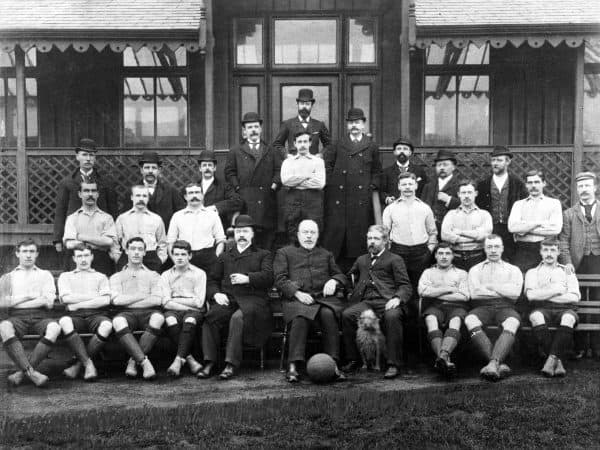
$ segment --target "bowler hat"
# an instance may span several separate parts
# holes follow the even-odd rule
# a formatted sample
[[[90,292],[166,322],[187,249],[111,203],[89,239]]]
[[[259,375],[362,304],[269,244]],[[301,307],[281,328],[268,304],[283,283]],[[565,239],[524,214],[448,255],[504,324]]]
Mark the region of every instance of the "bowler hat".
[[[412,153],[413,151],[414,153],[414,147],[412,143],[409,139],[404,137],[400,137],[393,143],[392,148],[393,150],[398,145],[405,145],[410,147]]]
[[[95,153],[98,151],[96,142],[94,140],[87,138],[83,138],[79,140],[79,145],[75,148],[75,152],[83,151],[91,153]]]
[[[504,155],[507,156],[512,159],[513,155],[508,147],[502,146],[495,146],[492,151],[491,155],[489,156],[493,157],[491,158]]]
[[[296,99],[297,102],[310,102],[314,103],[315,101],[313,91],[310,89],[300,89],[298,93],[298,97]]]
[[[253,227],[256,225],[250,215],[239,215],[236,219],[234,224],[233,227],[236,228],[249,227]]]
[[[145,163],[156,164],[160,167],[161,163],[158,153],[154,151],[144,151],[141,156],[138,162],[138,166],[143,166]]]
[[[208,150],[203,150],[200,154],[198,158],[198,163],[205,162],[212,162],[217,163],[217,160],[215,156],[214,151]]]
[[[451,150],[441,149],[440,149],[437,154],[436,158],[433,161],[437,163],[439,161],[450,160],[454,162],[454,164],[457,164],[457,160],[455,154]]]
[[[346,121],[362,120],[366,122],[366,118],[364,113],[362,109],[358,108],[352,108],[350,109],[349,109],[347,114]]]
[[[246,123],[255,122],[259,122],[261,125],[263,121],[259,114],[255,112],[249,112],[245,113],[241,121],[242,126]]]
[[[597,176],[593,172],[587,171],[585,172],[580,172],[576,174],[575,181],[577,182],[590,179],[594,181],[595,184],[597,181]]]

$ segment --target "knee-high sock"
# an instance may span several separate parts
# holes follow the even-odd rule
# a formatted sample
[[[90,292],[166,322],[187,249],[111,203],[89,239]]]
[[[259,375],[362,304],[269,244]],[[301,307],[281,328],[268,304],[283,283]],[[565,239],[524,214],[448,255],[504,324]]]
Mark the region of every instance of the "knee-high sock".
[[[560,359],[563,359],[571,348],[573,344],[573,336],[574,332],[573,328],[565,326],[560,326],[557,330],[554,337],[549,353],[554,355]]]
[[[515,335],[508,331],[504,330],[500,335],[495,343],[492,351],[492,355],[491,359],[495,359],[500,363],[505,359],[514,343],[515,339]]]
[[[50,341],[44,337],[37,343],[29,357],[29,361],[32,367],[35,368],[46,358],[52,348],[54,344],[52,341]]]
[[[476,348],[481,355],[488,361],[492,358],[492,345],[490,340],[481,327],[476,327],[471,330],[470,334],[470,338]]]
[[[173,325],[167,325],[166,327],[167,333],[169,337],[177,347],[179,343],[179,339],[182,328],[181,324],[177,323]]]
[[[453,352],[457,345],[460,340],[461,335],[459,330],[456,330],[452,328],[448,328],[445,333],[441,345],[440,351],[444,351],[450,354]]]
[[[25,371],[30,367],[30,363],[26,355],[22,343],[15,337],[13,337],[4,342],[4,347],[7,353],[11,359],[17,366],[20,370]]]
[[[86,363],[89,358],[85,345],[82,340],[79,334],[75,331],[74,331],[65,336],[65,341],[73,352],[77,358],[81,363]]]
[[[550,330],[549,330],[547,324],[544,324],[533,327],[532,330],[537,343],[541,346],[547,357],[550,353],[550,347],[552,342]]]
[[[441,348],[443,334],[442,334],[441,330],[437,329],[432,331],[428,332],[427,336],[430,342],[431,347],[433,351],[436,356],[439,355]]]
[[[90,339],[87,346],[87,352],[90,358],[94,357],[102,348],[106,342],[106,338],[103,337],[95,333]]]
[[[197,323],[184,322],[181,331],[179,335],[178,343],[177,356],[184,358],[190,354],[191,347],[196,335]]]
[[[144,354],[148,355],[151,350],[158,339],[160,335],[161,330],[148,326],[144,332],[141,336],[139,340],[139,345]]]
[[[140,346],[138,342],[132,334],[129,328],[127,327],[115,333],[116,336],[127,352],[137,363],[141,363],[144,359],[145,355]]]

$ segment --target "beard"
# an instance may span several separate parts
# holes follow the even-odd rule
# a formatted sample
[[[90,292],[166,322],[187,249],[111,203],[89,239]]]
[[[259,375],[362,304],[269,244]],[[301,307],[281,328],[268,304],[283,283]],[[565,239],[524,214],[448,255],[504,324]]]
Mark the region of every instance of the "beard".
[[[400,153],[397,157],[397,161],[400,163],[404,165],[409,159],[404,153]]]
[[[300,109],[299,110],[299,115],[304,119],[310,116],[310,110],[306,108],[302,108]]]

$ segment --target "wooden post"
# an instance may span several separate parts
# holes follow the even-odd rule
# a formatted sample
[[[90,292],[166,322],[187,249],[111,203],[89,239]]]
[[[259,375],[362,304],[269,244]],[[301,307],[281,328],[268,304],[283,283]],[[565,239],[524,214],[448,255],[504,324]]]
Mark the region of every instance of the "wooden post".
[[[583,124],[584,78],[584,70],[585,42],[577,50],[575,73],[575,88],[574,128],[573,145],[572,168],[571,199],[573,203],[577,202],[577,196],[575,179],[575,175],[582,170],[583,154]]]
[[[215,43],[213,31],[213,0],[205,0],[206,10],[206,48],[204,73],[205,79],[205,147],[210,150],[214,150],[214,49]]]
[[[26,119],[25,78],[25,52],[16,44],[15,49],[16,83],[17,117],[17,152],[16,156],[17,170],[17,189],[18,225],[26,225],[28,221],[28,176],[26,146]]]
[[[402,0],[401,15],[400,55],[400,100],[401,104],[400,127],[400,132],[402,136],[409,136],[410,112],[410,64],[409,41],[409,20],[410,0]]]

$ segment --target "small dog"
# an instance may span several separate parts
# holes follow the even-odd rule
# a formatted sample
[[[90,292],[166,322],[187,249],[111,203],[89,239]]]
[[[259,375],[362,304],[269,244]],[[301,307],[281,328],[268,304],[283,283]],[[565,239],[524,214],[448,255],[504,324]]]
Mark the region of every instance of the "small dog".
[[[381,331],[379,319],[373,310],[369,309],[362,312],[358,320],[358,324],[356,338],[356,343],[360,353],[363,364],[362,368],[367,369],[372,368],[377,371],[381,371],[382,364],[385,362],[386,354],[386,348],[385,337]]]

